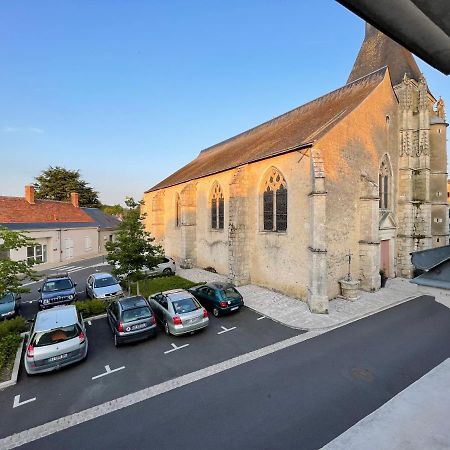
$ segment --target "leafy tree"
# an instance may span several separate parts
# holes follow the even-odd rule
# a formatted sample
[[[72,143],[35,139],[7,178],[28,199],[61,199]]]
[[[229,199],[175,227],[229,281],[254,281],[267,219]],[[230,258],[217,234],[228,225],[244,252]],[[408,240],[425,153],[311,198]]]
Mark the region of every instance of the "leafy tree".
[[[129,282],[131,281],[136,282],[146,277],[142,270],[146,267],[152,268],[159,264],[163,255],[163,249],[159,246],[152,244],[154,239],[149,232],[145,231],[143,220],[146,214],[141,214],[140,206],[142,202],[137,202],[132,198],[127,198],[125,202],[129,209],[119,226],[115,241],[106,243],[107,257],[107,262],[114,267],[113,272],[120,277],[124,278]]]
[[[126,214],[127,210],[127,209],[118,204],[114,205],[102,205],[101,209],[105,214],[114,215],[122,215],[122,217]]]
[[[101,204],[98,198],[98,192],[94,190],[87,182],[81,179],[79,170],[69,170],[58,166],[54,167],[50,166],[34,179],[37,181],[34,185],[36,192],[36,198],[62,201],[66,201],[70,200],[70,192],[77,192],[79,195],[79,205],[85,207],[100,207]]]
[[[29,289],[21,288],[21,277],[25,276],[34,279],[36,274],[32,268],[35,260],[13,261],[8,257],[11,250],[17,250],[21,248],[31,246],[35,244],[34,240],[30,238],[23,233],[10,230],[0,226],[0,297],[4,295],[6,291],[17,293],[29,292]]]

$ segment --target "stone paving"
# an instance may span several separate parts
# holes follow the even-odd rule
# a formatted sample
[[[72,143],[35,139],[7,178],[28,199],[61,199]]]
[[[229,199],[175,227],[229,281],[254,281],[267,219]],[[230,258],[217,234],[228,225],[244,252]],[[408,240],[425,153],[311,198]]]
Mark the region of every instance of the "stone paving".
[[[362,318],[413,298],[425,294],[434,296],[436,300],[450,308],[450,291],[415,285],[406,279],[396,278],[387,281],[386,287],[374,293],[359,292],[360,298],[353,302],[338,298],[330,301],[329,308],[329,314],[312,314],[305,302],[273,291],[269,289],[254,285],[242,286],[238,288],[243,295],[246,306],[267,317],[294,328],[310,330],[317,330],[331,328]],[[192,269],[178,269],[177,274],[194,282],[227,281],[227,276],[211,273],[197,268]]]

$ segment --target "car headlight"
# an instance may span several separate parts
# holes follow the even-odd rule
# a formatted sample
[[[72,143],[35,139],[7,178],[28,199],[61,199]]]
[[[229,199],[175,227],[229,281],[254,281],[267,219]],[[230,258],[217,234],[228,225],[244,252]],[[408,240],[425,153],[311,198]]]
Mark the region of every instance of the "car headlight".
[[[74,297],[74,295],[69,295],[68,298],[70,300],[72,300]]]
[[[46,299],[44,300],[43,301],[44,304],[48,304],[49,302],[50,301]]]

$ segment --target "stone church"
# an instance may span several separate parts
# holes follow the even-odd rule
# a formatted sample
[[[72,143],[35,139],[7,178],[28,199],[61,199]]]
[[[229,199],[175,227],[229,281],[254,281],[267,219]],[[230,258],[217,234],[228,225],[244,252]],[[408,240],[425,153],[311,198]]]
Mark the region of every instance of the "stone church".
[[[294,296],[307,302],[312,312],[327,313],[329,300],[340,293],[339,281],[348,273],[348,254],[352,253],[351,276],[360,282],[360,289],[371,291],[380,289],[380,269],[390,277],[409,277],[413,275],[410,252],[448,244],[448,234],[446,126],[443,100],[433,96],[411,53],[367,24],[364,40],[346,84],[338,89],[258,126],[204,150],[191,162],[144,193],[145,227],[165,249],[166,254],[178,259],[182,267],[213,267],[236,285],[257,284]]]

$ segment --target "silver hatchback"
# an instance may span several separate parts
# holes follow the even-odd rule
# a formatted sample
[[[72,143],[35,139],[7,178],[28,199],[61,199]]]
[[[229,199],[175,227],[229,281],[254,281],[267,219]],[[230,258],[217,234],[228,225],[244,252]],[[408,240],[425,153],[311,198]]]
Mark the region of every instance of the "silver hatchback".
[[[24,359],[24,363],[27,374],[31,375],[36,373],[47,372],[58,369],[64,366],[78,362],[86,358],[88,350],[88,342],[83,321],[77,312],[76,307],[72,305],[68,306],[59,306],[51,309],[38,312],[29,335]]]
[[[201,305],[198,301],[192,294],[185,290],[179,289],[174,289],[156,294],[148,298],[150,305],[156,316],[164,327],[166,334],[179,335],[196,331],[206,327],[209,323],[208,313]]]

